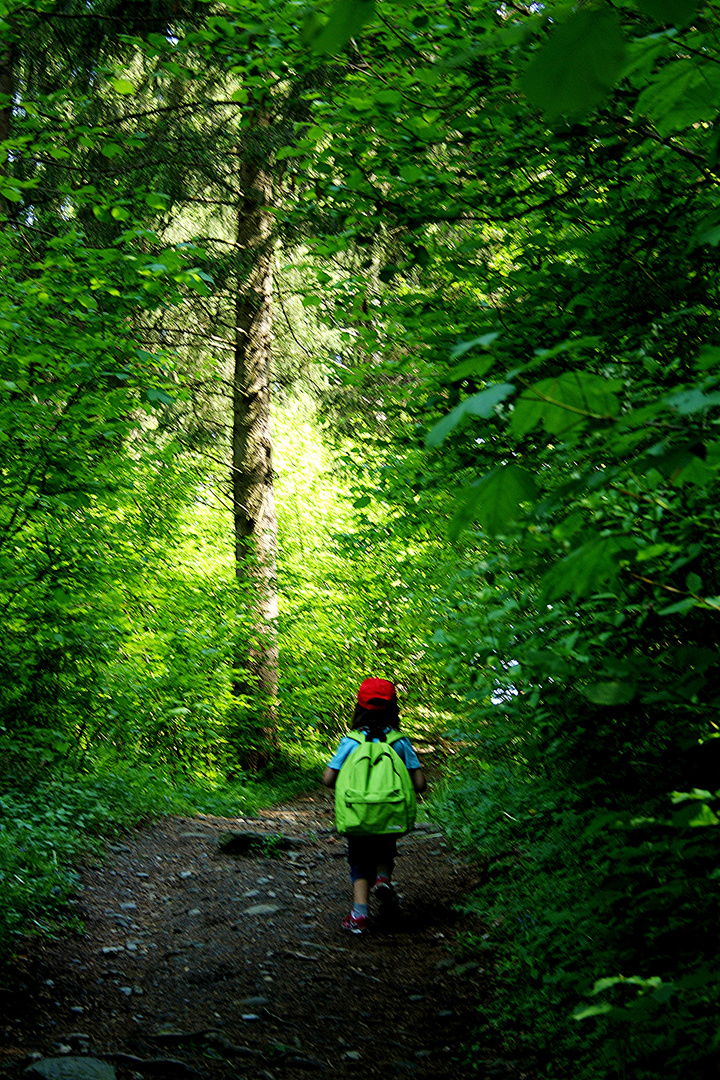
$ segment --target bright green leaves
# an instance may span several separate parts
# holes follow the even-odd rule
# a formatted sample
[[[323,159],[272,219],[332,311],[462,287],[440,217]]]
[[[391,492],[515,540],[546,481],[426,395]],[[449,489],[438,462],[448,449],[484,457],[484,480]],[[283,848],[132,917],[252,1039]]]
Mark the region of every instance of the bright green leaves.
[[[104,142],[100,148],[100,151],[103,156],[110,159],[120,156],[123,152],[123,146],[116,142]]]
[[[209,295],[210,291],[210,287],[213,283],[213,278],[200,268],[195,267],[184,270],[175,280],[181,281],[194,291],[202,295]]]
[[[119,78],[112,80],[113,89],[119,94],[125,96],[135,94],[135,88],[133,83],[126,79],[122,78]]]
[[[7,200],[14,203],[18,203],[22,202],[23,198],[21,186],[18,182],[11,179],[0,173],[0,198]]]
[[[587,1006],[579,1006],[573,1011],[572,1015],[575,1020],[579,1020],[605,1015],[613,1011],[613,1006],[608,1003],[600,1003],[602,1004]]]
[[[489,348],[500,335],[498,331],[493,331],[468,340],[463,340],[454,345],[450,351],[451,358],[457,359],[466,353],[479,347],[486,349]]]
[[[672,821],[674,826],[683,828],[688,827],[698,827],[715,826],[720,824],[720,820],[705,800],[712,801],[712,794],[707,791],[696,790],[691,793],[674,792],[672,796],[673,803],[677,804],[681,802],[687,803],[681,809],[673,814]]]
[[[549,434],[557,435],[564,433],[584,422],[609,423],[619,414],[619,403],[616,392],[622,384],[617,380],[610,380],[586,371],[574,371],[538,382],[523,392],[515,404],[510,426],[512,433],[520,438],[541,423]]]
[[[514,384],[508,383],[501,383],[492,385],[485,390],[466,399],[457,406],[431,429],[426,438],[426,445],[430,448],[436,448],[440,446],[447,436],[460,422],[463,418],[470,415],[485,418],[491,417],[502,402],[516,390]]]
[[[7,200],[13,203],[21,203],[26,196],[30,194],[31,190],[38,186],[39,181],[35,180],[19,180],[8,176],[0,172],[0,198]]]
[[[143,195],[143,200],[147,206],[154,210],[164,211],[168,209],[170,202],[170,196],[162,192],[152,192]]]
[[[150,388],[145,389],[140,397],[152,407],[171,406],[175,404],[175,399],[169,395],[163,390],[159,388]]]
[[[595,1005],[576,1007],[571,1014],[576,1021],[605,1015],[611,1016],[616,1020],[623,1020],[627,1023],[639,1019],[647,998],[652,999],[654,1009],[659,1005],[668,1003],[678,990],[672,982],[665,982],[658,976],[647,978],[635,976],[612,976],[595,981],[590,997],[619,986],[627,990],[637,988],[637,996],[627,1005],[620,1006],[607,1002]]]
[[[689,792],[673,791],[671,795],[672,804],[677,805],[684,804],[680,810],[673,813],[672,820],[673,825],[681,828],[715,826],[720,824],[720,819],[708,804],[719,797],[720,793],[696,788]]]
[[[461,503],[449,527],[450,539],[457,540],[463,528],[478,518],[484,530],[491,535],[503,534],[521,516],[523,504],[532,503],[537,496],[538,490],[534,479],[527,471],[516,465],[512,464],[496,468],[472,484],[461,496]]]
[[[623,70],[626,52],[625,43],[616,12],[608,6],[581,7],[565,22],[554,29],[549,40],[540,47],[521,79],[521,85],[531,104],[541,110],[548,121],[552,122],[563,116],[573,119],[581,118],[598,106],[612,88]]]
[[[330,12],[328,20],[324,25],[316,12],[311,15],[304,28],[304,38],[315,53],[338,53],[350,39],[358,35],[367,21],[371,18],[375,11],[375,0],[336,0]]]

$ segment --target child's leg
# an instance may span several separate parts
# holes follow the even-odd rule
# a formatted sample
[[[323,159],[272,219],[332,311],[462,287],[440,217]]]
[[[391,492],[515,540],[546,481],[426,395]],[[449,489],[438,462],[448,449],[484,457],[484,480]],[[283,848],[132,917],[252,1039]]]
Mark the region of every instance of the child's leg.
[[[348,858],[353,891],[353,911],[355,915],[367,916],[368,910],[370,883],[375,880],[375,867],[369,865],[368,837],[348,837]]]
[[[367,905],[369,900],[369,881],[365,878],[357,878],[353,883],[353,900],[354,906],[357,910],[358,904]]]
[[[376,873],[376,879],[389,883],[391,882],[396,852],[396,838],[392,836],[384,836],[378,838],[378,857]]]
[[[396,850],[396,842],[395,837],[380,837],[381,843],[378,854],[377,870],[373,888],[373,892],[379,905],[379,914],[382,922],[388,925],[396,917],[398,910],[398,900],[392,884],[392,875]]]
[[[367,928],[368,922],[368,907],[370,879],[375,880],[375,862],[370,867],[368,841],[368,837],[349,836],[348,841],[348,858],[353,889],[353,907],[342,923],[343,928],[355,934],[363,934]]]

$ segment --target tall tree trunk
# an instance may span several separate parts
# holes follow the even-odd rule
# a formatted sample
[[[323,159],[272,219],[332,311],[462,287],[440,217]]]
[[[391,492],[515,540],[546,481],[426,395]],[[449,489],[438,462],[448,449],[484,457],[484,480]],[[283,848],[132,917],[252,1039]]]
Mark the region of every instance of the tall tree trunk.
[[[276,541],[277,531],[273,482],[271,419],[272,303],[272,217],[267,211],[272,195],[272,183],[266,164],[260,164],[248,153],[240,168],[241,203],[238,213],[237,241],[240,249],[234,354],[232,480],[235,538],[236,572],[239,582],[250,585],[255,609],[255,627],[249,656],[237,658],[237,667],[249,675],[236,688],[238,692],[256,698],[259,706],[249,720],[266,744],[253,763],[261,763],[276,740],[276,704],[278,680]]]

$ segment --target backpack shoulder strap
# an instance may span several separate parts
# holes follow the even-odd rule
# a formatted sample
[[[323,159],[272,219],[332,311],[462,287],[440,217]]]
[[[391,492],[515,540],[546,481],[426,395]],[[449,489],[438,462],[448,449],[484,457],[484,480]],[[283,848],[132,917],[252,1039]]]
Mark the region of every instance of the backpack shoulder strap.
[[[356,730],[354,730],[347,733],[346,737],[350,738],[360,744],[367,741],[367,737],[362,733]]]
[[[386,742],[391,745],[400,739],[405,737],[400,731],[396,730],[392,730],[387,734],[386,738]]]

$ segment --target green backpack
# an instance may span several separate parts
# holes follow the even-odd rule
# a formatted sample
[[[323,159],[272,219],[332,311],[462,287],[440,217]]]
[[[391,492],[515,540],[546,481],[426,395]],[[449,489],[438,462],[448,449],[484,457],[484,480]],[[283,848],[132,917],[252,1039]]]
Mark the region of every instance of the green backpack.
[[[407,767],[391,745],[403,736],[397,731],[388,733],[385,742],[374,742],[361,732],[352,731],[348,736],[359,743],[343,764],[336,781],[335,792],[336,825],[339,833],[361,835],[403,835],[413,829],[417,808],[416,797]]]

